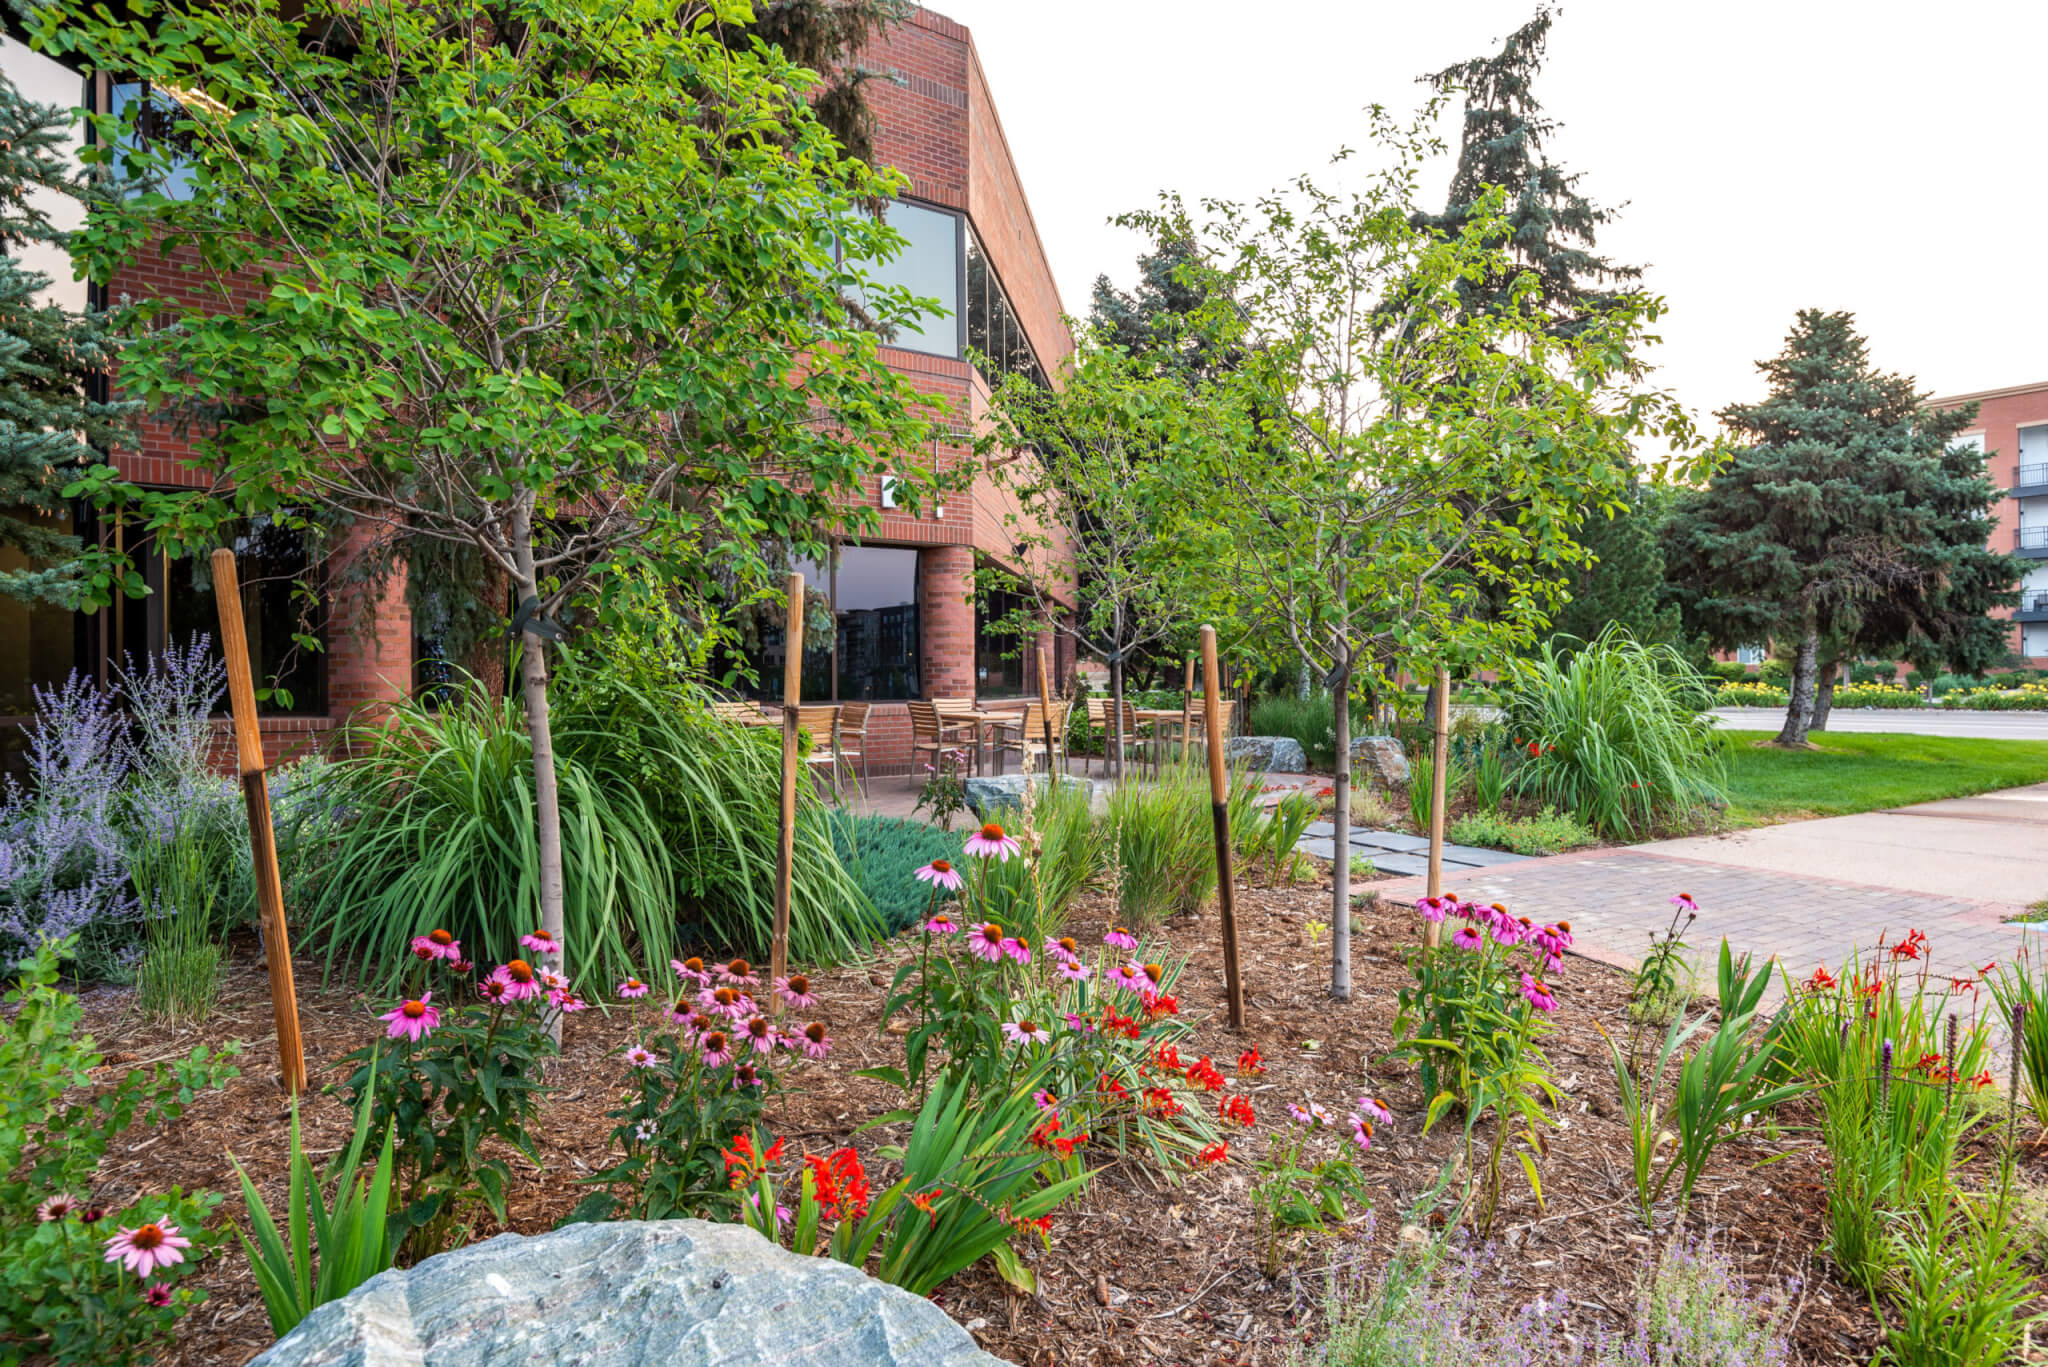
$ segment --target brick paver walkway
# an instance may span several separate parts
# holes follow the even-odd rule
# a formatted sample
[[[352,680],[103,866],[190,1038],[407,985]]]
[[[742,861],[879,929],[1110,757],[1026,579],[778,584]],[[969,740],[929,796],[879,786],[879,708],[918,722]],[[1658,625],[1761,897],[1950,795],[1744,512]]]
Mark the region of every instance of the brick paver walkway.
[[[2006,959],[2031,932],[2000,922],[2016,908],[2002,904],[1710,862],[1630,848],[1546,857],[1467,873],[1446,872],[1445,891],[1473,901],[1500,902],[1537,920],[1568,919],[1583,951],[1610,962],[1631,963],[1641,955],[1651,934],[1669,925],[1672,895],[1687,892],[1700,904],[1701,915],[1686,938],[1711,986],[1712,958],[1724,934],[1736,951],[1777,957],[1799,978],[1821,962],[1836,970],[1853,950],[1868,950],[1918,928],[1930,939],[1935,972],[1967,973],[1994,959]],[[1369,885],[1389,900],[1411,902],[1425,891],[1425,879],[1410,878]]]

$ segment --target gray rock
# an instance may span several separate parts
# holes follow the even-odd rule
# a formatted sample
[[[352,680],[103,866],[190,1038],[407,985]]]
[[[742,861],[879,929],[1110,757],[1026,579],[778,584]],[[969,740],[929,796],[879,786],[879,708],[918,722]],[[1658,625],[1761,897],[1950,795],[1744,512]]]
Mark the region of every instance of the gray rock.
[[[1225,754],[1230,763],[1245,763],[1251,769],[1271,773],[1303,773],[1308,771],[1308,760],[1299,742],[1290,737],[1260,736],[1237,736],[1226,740]]]
[[[1026,791],[1027,775],[1019,773],[994,776],[969,777],[963,781],[963,792],[968,806],[977,816],[987,819],[1006,809],[1014,811],[1022,807]],[[1091,814],[1100,817],[1107,813],[1108,784],[1074,775],[1061,775],[1058,779],[1060,787],[1084,792],[1089,802]],[[1033,792],[1041,789],[1046,781],[1045,774],[1027,776]]]
[[[1351,744],[1355,770],[1360,769],[1383,786],[1406,784],[1410,777],[1410,767],[1400,744],[1394,737],[1382,735],[1366,735],[1353,738]]]
[[[381,1274],[345,1298],[320,1307],[254,1362],[259,1367],[509,1367],[519,1364],[588,1364],[606,1367],[761,1367],[798,1362],[818,1367],[1003,1367],[932,1303],[839,1262],[791,1254],[742,1225],[678,1221],[582,1223],[532,1238],[507,1234]]]

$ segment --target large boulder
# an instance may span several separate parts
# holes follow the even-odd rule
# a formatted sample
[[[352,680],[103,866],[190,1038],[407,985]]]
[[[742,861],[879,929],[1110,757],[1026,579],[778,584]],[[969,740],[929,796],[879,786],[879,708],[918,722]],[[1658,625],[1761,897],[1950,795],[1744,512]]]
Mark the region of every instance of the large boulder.
[[[582,1223],[532,1238],[509,1234],[427,1259],[413,1268],[382,1273],[340,1300],[323,1305],[254,1362],[262,1367],[511,1367],[517,1364],[690,1364],[694,1367],[763,1367],[801,1362],[808,1367],[1003,1367],[932,1303],[839,1262],[790,1253],[742,1225],[678,1221]]]
[[[1352,739],[1351,748],[1355,770],[1361,770],[1383,786],[1405,785],[1410,779],[1410,767],[1399,741],[1393,737],[1384,735],[1365,735]]]
[[[1015,811],[1023,806],[1028,782],[1033,791],[1041,790],[1046,781],[1047,775],[1015,773],[995,776],[980,776],[965,778],[963,788],[966,804],[977,816],[985,820],[994,819],[1004,810]],[[1060,775],[1057,779],[1061,787],[1083,792],[1088,799],[1092,816],[1106,815],[1108,785],[1075,775]]]
[[[1303,773],[1308,771],[1308,759],[1300,743],[1291,737],[1277,736],[1238,736],[1227,739],[1225,747],[1226,758],[1234,764],[1242,763],[1252,769],[1269,773]]]

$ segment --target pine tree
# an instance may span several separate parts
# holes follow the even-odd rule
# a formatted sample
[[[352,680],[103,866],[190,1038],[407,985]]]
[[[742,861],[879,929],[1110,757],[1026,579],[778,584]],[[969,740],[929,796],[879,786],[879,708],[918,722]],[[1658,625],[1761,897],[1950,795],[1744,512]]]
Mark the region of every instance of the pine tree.
[[[1586,328],[1590,314],[1615,305],[1625,285],[1640,278],[1641,268],[1617,264],[1597,252],[1596,232],[1614,219],[1614,211],[1597,206],[1578,192],[1580,176],[1550,162],[1543,145],[1560,125],[1545,116],[1533,90],[1555,14],[1548,6],[1508,37],[1499,53],[1453,65],[1421,79],[1441,95],[1464,92],[1462,138],[1445,210],[1437,215],[1416,215],[1416,223],[1456,237],[1491,186],[1505,191],[1506,251],[1518,269],[1460,286],[1467,309],[1495,309],[1523,275],[1533,276],[1555,335],[1570,335]]]
[[[32,568],[0,572],[0,592],[18,599],[71,605],[77,579],[79,539],[60,530],[65,486],[120,438],[132,405],[102,402],[91,397],[96,381],[108,374],[115,345],[98,314],[74,314],[35,298],[51,283],[47,275],[24,268],[21,249],[36,242],[66,249],[70,235],[56,227],[32,195],[39,189],[83,201],[87,191],[67,152],[73,121],[68,113],[27,100],[12,83],[0,75],[0,252],[0,412],[0,543],[26,554]]]
[[[818,74],[821,82],[810,98],[817,116],[851,156],[873,163],[875,118],[865,96],[865,85],[882,73],[856,60],[858,53],[877,35],[909,14],[909,0],[755,0],[752,22],[721,29],[728,47],[743,49],[756,38],[782,51],[791,61]]]
[[[1989,657],[1997,627],[1986,619],[1987,609],[2015,601],[2018,561],[1985,549],[1983,517],[1997,496],[1976,453],[1949,444],[1975,417],[1974,408],[1930,411],[1909,377],[1877,372],[1849,313],[1804,310],[1779,356],[1758,364],[1771,386],[1765,401],[1725,408],[1720,415],[1730,432],[1747,440],[1706,488],[1679,499],[1667,527],[1667,568],[1688,628],[1725,647],[1773,638],[1792,647],[1792,699],[1777,744],[1805,745],[1826,660],[1897,651],[1966,668]]]
[[[1678,643],[1680,616],[1677,607],[1664,601],[1665,561],[1659,528],[1663,512],[1657,492],[1637,484],[1630,493],[1627,510],[1610,518],[1598,509],[1584,517],[1573,538],[1595,556],[1595,562],[1579,569],[1568,586],[1572,600],[1556,615],[1553,631],[1590,641],[1612,623],[1624,627],[1642,642]]]
[[[1163,238],[1138,258],[1139,281],[1133,293],[1116,289],[1106,274],[1098,276],[1092,292],[1090,320],[1097,339],[1192,381],[1214,378],[1242,363],[1241,346],[1227,345],[1208,335],[1211,321],[1206,312],[1210,302],[1207,282],[1213,275],[1200,269],[1188,242]]]

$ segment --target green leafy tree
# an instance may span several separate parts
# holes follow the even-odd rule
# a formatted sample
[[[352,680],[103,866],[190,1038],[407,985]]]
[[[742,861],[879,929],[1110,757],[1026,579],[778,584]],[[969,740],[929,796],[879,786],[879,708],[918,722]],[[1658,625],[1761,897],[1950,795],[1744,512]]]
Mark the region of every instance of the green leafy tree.
[[[1662,304],[1643,296],[1620,302],[1569,334],[1553,329],[1534,276],[1515,272],[1503,246],[1498,192],[1450,236],[1422,226],[1413,213],[1415,180],[1434,143],[1374,110],[1374,132],[1391,166],[1355,190],[1327,191],[1306,177],[1250,206],[1212,203],[1199,227],[1179,202],[1123,220],[1154,235],[1197,242],[1218,305],[1212,327],[1242,329],[1246,362],[1218,382],[1231,431],[1175,454],[1181,496],[1235,551],[1215,569],[1244,576],[1237,598],[1264,634],[1322,677],[1334,699],[1336,767],[1332,995],[1349,997],[1349,700],[1396,669],[1478,664],[1532,643],[1584,550],[1570,537],[1582,507],[1616,507],[1628,491],[1627,454],[1633,437],[1652,430],[1685,444],[1691,429],[1667,399],[1633,386],[1634,353]],[[1479,278],[1506,281],[1497,307],[1460,308],[1462,287]],[[1494,606],[1486,615],[1470,611],[1481,592]]]
[[[92,219],[78,246],[97,274],[142,251],[170,252],[190,282],[177,296],[138,301],[120,377],[125,392],[193,415],[194,466],[215,479],[210,490],[143,494],[101,467],[78,492],[139,507],[172,553],[212,545],[229,518],[309,507],[471,550],[511,587],[535,777],[540,920],[559,936],[563,910],[562,846],[547,691],[547,647],[573,604],[604,618],[648,579],[673,586],[763,578],[763,540],[819,549],[825,533],[859,518],[857,489],[886,470],[919,484],[928,422],[844,301],[865,283],[844,260],[886,259],[901,241],[860,208],[900,183],[846,156],[810,108],[814,78],[770,45],[726,45],[714,29],[752,19],[741,0],[522,0],[484,10],[250,0],[136,7],[118,20],[80,1],[52,11],[38,34],[46,47],[181,93],[170,137],[137,142],[132,125],[100,117],[101,163],[130,190]],[[919,303],[899,289],[869,289],[868,310],[893,324]],[[155,192],[174,171],[187,183],[181,197]]]
[[[1767,399],[1722,410],[1726,428],[1746,439],[1706,487],[1680,496],[1666,528],[1670,580],[1689,627],[1721,647],[1773,639],[1791,651],[1791,699],[1777,745],[1805,745],[1823,676],[1841,659],[1896,652],[1966,668],[1989,663],[2002,651],[1998,626],[1985,617],[1989,608],[2014,602],[2019,562],[1985,548],[1983,518],[1997,498],[1978,453],[1949,444],[1975,420],[1975,409],[1929,410],[1910,377],[1878,372],[1847,312],[1802,310],[1780,356],[1757,364],[1771,386]]]
[[[33,243],[69,250],[71,234],[53,224],[38,190],[84,203],[89,191],[69,157],[75,122],[70,112],[34,103],[0,75],[0,389],[0,544],[23,552],[30,567],[0,573],[0,594],[72,606],[84,590],[78,539],[62,530],[66,486],[122,438],[135,405],[94,399],[95,380],[108,374],[114,346],[102,314],[76,314],[36,298],[52,283],[47,275],[25,268],[20,250]]]
[[[1570,599],[1552,620],[1555,632],[1591,642],[1611,624],[1621,626],[1640,642],[1675,644],[1679,637],[1680,615],[1676,606],[1664,601],[1665,565],[1661,536],[1662,492],[1637,482],[1626,492],[1619,512],[1594,511],[1583,518],[1573,535],[1591,558],[1566,578]]]

